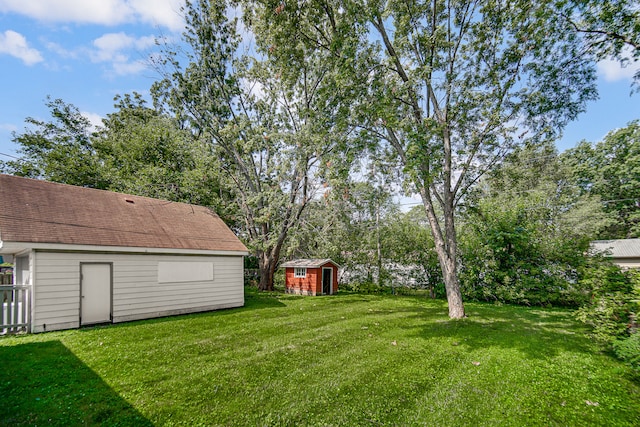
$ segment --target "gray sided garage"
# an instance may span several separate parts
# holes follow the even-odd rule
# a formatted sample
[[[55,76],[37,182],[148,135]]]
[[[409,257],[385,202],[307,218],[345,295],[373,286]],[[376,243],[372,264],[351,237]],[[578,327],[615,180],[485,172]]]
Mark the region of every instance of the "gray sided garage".
[[[215,213],[204,207],[4,175],[0,175],[0,253],[14,260],[14,286],[28,291],[16,307],[26,308],[30,333],[81,327],[85,325],[133,320],[243,306],[244,302],[243,281],[243,256],[248,253],[245,247]]]

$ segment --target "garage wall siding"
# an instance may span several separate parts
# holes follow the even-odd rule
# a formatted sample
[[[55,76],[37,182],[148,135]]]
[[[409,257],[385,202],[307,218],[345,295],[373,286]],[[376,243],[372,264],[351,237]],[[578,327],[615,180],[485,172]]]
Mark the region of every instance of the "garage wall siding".
[[[114,322],[118,322],[224,308],[236,307],[244,305],[243,272],[243,261],[241,256],[172,256],[133,254],[105,254],[36,252],[34,287],[34,313],[32,321],[32,330],[36,332],[79,327],[80,307],[80,263],[112,263],[113,284],[112,313]],[[213,263],[213,281],[165,283],[158,283],[158,262],[209,262]]]
[[[640,258],[613,258],[613,263],[624,269],[634,268],[640,268]]]

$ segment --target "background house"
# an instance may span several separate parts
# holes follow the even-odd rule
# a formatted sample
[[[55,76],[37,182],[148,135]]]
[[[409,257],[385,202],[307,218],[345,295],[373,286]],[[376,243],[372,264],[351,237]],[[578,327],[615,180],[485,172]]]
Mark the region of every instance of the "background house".
[[[603,253],[611,258],[615,264],[623,268],[640,268],[640,239],[636,238],[634,239],[600,240],[591,243],[591,248],[593,252]]]
[[[338,290],[338,272],[339,266],[329,259],[299,259],[286,262],[280,266],[285,269],[285,292],[289,293],[307,295],[327,295],[336,293]]]
[[[24,295],[14,292],[15,303],[26,308],[29,331],[36,332],[64,329],[105,322],[117,322],[241,306],[244,302],[243,279],[243,256],[247,254],[247,249],[217,215],[208,208],[197,206],[0,174],[0,253],[14,256],[14,287],[26,290]]]

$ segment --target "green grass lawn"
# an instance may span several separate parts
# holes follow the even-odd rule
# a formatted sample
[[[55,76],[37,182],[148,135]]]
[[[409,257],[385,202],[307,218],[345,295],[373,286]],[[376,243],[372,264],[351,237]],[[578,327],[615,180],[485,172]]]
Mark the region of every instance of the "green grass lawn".
[[[377,296],[348,294],[328,297],[302,297],[260,294],[248,291],[245,308],[86,329],[0,339],[0,425],[222,425],[237,426],[289,425],[374,426],[381,425],[476,426],[485,425],[640,426],[640,384],[623,364],[598,349],[568,311],[466,303],[469,318],[457,321],[447,319],[446,303],[417,297]]]

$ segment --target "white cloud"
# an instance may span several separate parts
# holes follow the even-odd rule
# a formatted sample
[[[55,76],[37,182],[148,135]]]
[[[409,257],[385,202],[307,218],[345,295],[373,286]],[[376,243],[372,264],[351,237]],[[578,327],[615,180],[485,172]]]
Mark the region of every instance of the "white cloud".
[[[88,24],[113,25],[139,22],[168,28],[172,30],[181,30],[184,21],[180,15],[180,9],[185,0],[0,0],[0,12],[24,15],[37,20],[47,22],[58,22]]]
[[[27,65],[33,65],[44,60],[39,51],[29,46],[25,37],[17,32],[10,30],[8,30],[3,33],[0,33],[0,53],[2,53],[10,55],[20,59]]]
[[[18,131],[18,127],[16,125],[8,123],[0,123],[0,131],[14,132]]]
[[[113,70],[116,75],[130,75],[137,74],[144,70],[148,68],[148,64],[142,60],[132,61],[134,62],[113,63]]]
[[[184,20],[180,10],[184,4],[184,0],[165,0],[161,1],[155,0],[130,0],[130,5],[138,17],[140,21],[153,25],[157,25],[165,27],[178,32],[184,28]]]
[[[88,119],[92,126],[92,131],[95,131],[98,127],[102,127],[103,126],[103,122],[102,121],[103,117],[100,115],[96,113],[86,112],[81,112],[81,115]]]
[[[119,33],[114,33],[106,34],[93,41],[94,47],[98,49],[90,53],[92,61],[97,62],[125,62],[128,58],[122,51],[130,48],[136,40],[132,37],[121,32]]]
[[[106,34],[93,41],[93,45],[96,49],[89,52],[89,56],[93,62],[98,63],[108,62],[112,64],[112,70],[117,75],[129,75],[138,73],[147,67],[145,61],[140,59],[130,60],[130,53],[134,53],[139,58],[146,57],[143,51],[155,44],[155,38],[152,36],[147,36],[136,38],[122,32]]]
[[[32,0],[28,1],[20,0],[0,0],[0,11],[21,14],[40,21],[51,22],[68,22],[113,25],[131,21],[132,11],[126,1],[120,0]]]
[[[64,47],[58,43],[48,41],[44,40],[43,42],[48,50],[54,53],[63,58],[77,59],[78,55],[78,51],[69,50]]]
[[[620,62],[613,59],[607,59],[600,61],[597,65],[599,74],[608,82],[613,82],[621,80],[631,80],[638,71],[640,71],[640,60],[634,60],[631,49],[624,49],[622,55],[628,59],[624,66]]]
[[[130,36],[123,32],[118,33],[109,33],[104,35],[93,41],[93,45],[98,48],[99,52],[107,54],[129,49],[133,49],[142,50],[154,45],[155,43],[155,36],[145,36],[137,38]]]

